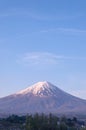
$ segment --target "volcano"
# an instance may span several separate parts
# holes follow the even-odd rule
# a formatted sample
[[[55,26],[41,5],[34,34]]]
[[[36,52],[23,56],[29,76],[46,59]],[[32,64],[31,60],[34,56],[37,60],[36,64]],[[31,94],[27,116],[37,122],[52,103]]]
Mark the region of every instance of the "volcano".
[[[31,113],[29,114],[42,113],[46,113],[44,114],[53,113],[65,114],[68,113],[76,113],[82,114],[86,113],[86,100],[81,99],[77,97],[71,95],[65,92],[49,82],[45,81],[43,82],[39,82],[31,86],[27,87],[27,88],[16,93],[2,98],[0,98],[0,114],[7,114],[5,115],[12,114],[18,114],[16,115]]]

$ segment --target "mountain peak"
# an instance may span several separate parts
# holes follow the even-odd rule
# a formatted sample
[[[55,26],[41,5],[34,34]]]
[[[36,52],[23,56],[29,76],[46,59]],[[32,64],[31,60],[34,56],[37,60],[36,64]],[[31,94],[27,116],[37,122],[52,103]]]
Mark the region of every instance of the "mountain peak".
[[[51,83],[47,81],[41,81],[35,84],[36,85],[39,87],[46,86],[46,87],[50,85]]]
[[[35,87],[40,88],[38,89],[43,88],[49,88],[53,86],[50,82],[46,81],[42,81],[40,82],[39,82],[33,85]]]
[[[39,113],[60,113],[64,114],[69,113],[77,113],[81,114],[86,112],[86,101],[83,100],[73,96],[61,90],[57,87],[49,82],[45,81],[41,82],[39,82],[17,93],[13,95],[10,95],[1,99],[0,100],[0,113],[4,114],[5,112],[7,115],[12,114],[24,114],[31,113],[33,114],[38,112]]]
[[[57,87],[53,85],[49,82],[47,81],[42,81],[44,82],[39,82],[21,91],[16,94],[27,94],[31,93],[37,96],[45,96],[54,95],[55,93],[55,89],[56,91]]]

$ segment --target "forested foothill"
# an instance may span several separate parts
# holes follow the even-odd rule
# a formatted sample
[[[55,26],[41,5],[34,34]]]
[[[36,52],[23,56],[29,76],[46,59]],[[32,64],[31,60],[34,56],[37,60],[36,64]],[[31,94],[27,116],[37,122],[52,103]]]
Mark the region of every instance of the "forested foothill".
[[[76,117],[68,118],[65,116],[63,116],[59,117],[52,114],[47,115],[43,114],[39,114],[37,113],[33,115],[29,115],[27,114],[26,116],[22,116],[12,115],[8,117],[4,118],[0,118],[0,130],[86,130],[85,123],[85,119],[84,121],[77,118]]]

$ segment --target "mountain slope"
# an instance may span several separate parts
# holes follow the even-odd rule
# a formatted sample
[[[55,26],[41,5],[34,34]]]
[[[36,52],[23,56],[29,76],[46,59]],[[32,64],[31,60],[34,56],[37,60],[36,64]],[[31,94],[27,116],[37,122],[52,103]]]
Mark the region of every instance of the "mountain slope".
[[[44,112],[45,113],[77,113],[82,113],[86,112],[86,100],[83,100],[69,94],[61,90],[57,87],[48,82],[44,81],[45,82],[39,82],[21,91],[14,94],[0,99],[0,113],[11,114],[19,114],[36,113],[36,112],[40,113]]]

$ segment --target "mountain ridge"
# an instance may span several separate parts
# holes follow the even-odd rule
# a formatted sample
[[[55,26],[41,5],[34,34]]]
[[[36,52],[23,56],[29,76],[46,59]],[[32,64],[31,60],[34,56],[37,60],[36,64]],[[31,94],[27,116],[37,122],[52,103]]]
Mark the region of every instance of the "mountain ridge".
[[[61,113],[65,114],[66,113],[82,113],[86,112],[86,100],[81,99],[77,97],[71,95],[60,89],[56,86],[47,81],[43,81],[45,82],[39,82],[27,88],[16,93],[3,98],[0,98],[0,109],[1,113],[12,114],[24,114],[31,113],[33,114],[38,112],[39,113]]]

